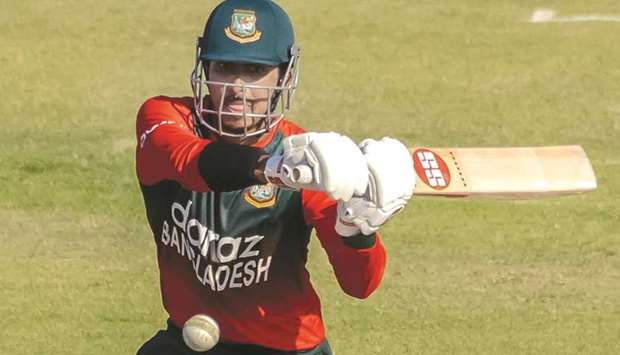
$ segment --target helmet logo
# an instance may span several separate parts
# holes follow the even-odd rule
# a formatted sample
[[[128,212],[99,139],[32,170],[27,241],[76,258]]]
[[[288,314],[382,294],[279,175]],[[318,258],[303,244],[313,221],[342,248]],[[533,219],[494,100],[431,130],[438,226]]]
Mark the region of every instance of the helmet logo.
[[[225,33],[228,38],[242,44],[255,42],[261,38],[262,32],[256,29],[256,16],[255,11],[251,10],[234,9],[233,13],[231,17],[231,22],[230,26],[225,28]]]

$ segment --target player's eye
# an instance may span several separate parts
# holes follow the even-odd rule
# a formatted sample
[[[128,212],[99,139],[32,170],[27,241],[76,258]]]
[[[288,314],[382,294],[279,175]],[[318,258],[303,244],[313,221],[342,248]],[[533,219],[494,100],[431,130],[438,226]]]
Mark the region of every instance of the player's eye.
[[[231,63],[221,62],[215,62],[214,65],[215,69],[219,72],[227,72],[232,70],[232,68]]]
[[[249,65],[247,69],[249,73],[254,74],[263,74],[267,71],[267,67],[263,65]]]
[[[237,75],[248,75],[254,77],[258,77],[266,75],[272,67],[267,65],[255,64],[239,64],[228,62],[221,62],[213,61],[211,67],[213,71],[219,74],[226,75],[234,74]]]

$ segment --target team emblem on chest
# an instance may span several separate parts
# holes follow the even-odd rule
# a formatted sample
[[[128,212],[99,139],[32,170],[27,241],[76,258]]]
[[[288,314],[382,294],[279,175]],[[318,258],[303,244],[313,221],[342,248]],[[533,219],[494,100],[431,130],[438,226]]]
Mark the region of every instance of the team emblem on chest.
[[[262,32],[257,30],[256,25],[257,18],[254,10],[247,10],[235,9],[231,17],[231,23],[229,27],[225,28],[225,33],[227,37],[239,43],[249,43],[257,41],[261,38]]]
[[[256,185],[246,188],[243,193],[243,196],[246,202],[253,206],[257,208],[261,208],[270,207],[274,205],[276,200],[276,186],[271,184],[264,185]]]

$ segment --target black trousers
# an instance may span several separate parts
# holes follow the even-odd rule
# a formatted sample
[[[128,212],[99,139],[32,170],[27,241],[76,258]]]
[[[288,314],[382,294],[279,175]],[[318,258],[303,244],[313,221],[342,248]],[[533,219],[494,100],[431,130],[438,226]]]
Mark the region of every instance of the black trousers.
[[[255,345],[229,344],[220,342],[212,349],[206,352],[200,353],[195,352],[186,346],[183,340],[181,330],[168,320],[168,326],[166,330],[162,330],[157,333],[138,350],[137,355],[192,355],[196,354],[213,355],[333,355],[326,339],[315,348],[299,351],[284,351],[266,348]]]

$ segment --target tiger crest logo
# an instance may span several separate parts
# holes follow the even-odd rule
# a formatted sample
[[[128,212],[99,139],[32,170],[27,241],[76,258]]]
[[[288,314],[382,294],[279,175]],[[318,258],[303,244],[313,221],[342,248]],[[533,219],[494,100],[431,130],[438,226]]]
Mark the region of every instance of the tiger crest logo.
[[[263,208],[270,207],[274,205],[276,200],[276,193],[277,189],[275,185],[271,184],[267,184],[265,185],[256,185],[246,188],[243,194],[245,201],[251,205],[257,208]]]
[[[255,11],[249,10],[235,9],[231,17],[231,22],[230,26],[225,28],[225,33],[228,38],[242,44],[256,42],[261,38],[262,32],[257,30],[256,25],[257,20]]]

